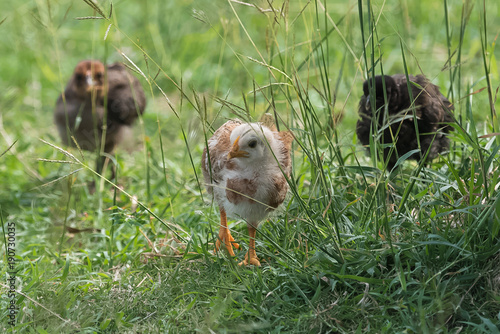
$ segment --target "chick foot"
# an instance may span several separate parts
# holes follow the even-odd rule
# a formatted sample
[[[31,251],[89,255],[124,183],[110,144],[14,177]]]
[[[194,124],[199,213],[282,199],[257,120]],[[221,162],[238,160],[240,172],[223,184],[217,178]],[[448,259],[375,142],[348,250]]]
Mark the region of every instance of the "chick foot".
[[[232,236],[227,226],[227,219],[225,211],[222,209],[220,210],[221,216],[221,221],[219,233],[218,238],[215,245],[214,254],[219,250],[221,244],[224,244],[230,256],[235,256],[233,248],[239,249],[239,244],[235,242],[235,240]]]

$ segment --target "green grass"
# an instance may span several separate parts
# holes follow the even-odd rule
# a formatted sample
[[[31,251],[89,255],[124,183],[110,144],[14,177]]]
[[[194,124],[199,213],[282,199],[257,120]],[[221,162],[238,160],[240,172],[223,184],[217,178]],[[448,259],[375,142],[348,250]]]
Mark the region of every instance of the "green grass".
[[[19,310],[14,328],[7,324],[7,266],[1,265],[0,331],[39,333],[98,332],[170,332],[451,333],[498,333],[500,329],[500,144],[497,93],[500,77],[497,65],[500,5],[492,1],[401,1],[397,2],[315,1],[255,2],[257,8],[232,1],[115,1],[86,1],[2,1],[0,5],[0,92],[0,213],[3,223],[16,222],[17,305]],[[236,259],[211,254],[219,223],[218,209],[205,192],[199,164],[206,138],[229,117],[256,121],[265,111],[276,114],[280,128],[290,128],[295,136],[289,201],[257,229],[257,252],[263,267],[237,267],[246,252],[238,251]],[[356,140],[357,105],[362,92],[362,83],[370,73],[424,73],[454,102],[456,122],[451,152],[427,167],[410,161],[389,175],[378,155],[368,156]],[[137,125],[131,147],[117,150],[119,191],[92,171],[94,155],[61,148],[52,121],[53,107],[76,63],[83,58],[96,58],[110,62],[120,60],[135,68],[149,99],[146,113]],[[246,251],[248,240],[245,222],[230,221],[232,233]],[[97,180],[97,192],[90,193],[87,185]],[[79,233],[64,231],[65,226],[87,231]],[[8,261],[2,241],[2,265]]]

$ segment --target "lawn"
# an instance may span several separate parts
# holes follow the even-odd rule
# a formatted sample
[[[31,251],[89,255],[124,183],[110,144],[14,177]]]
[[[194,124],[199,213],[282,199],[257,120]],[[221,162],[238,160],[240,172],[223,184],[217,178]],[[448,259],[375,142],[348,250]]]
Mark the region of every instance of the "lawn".
[[[500,4],[496,1],[411,1],[295,0],[291,1],[127,0],[0,1],[0,216],[4,237],[1,244],[0,332],[40,333],[163,332],[184,333],[500,333],[500,126],[497,116],[500,81],[498,37],[500,30]],[[293,169],[287,201],[258,228],[256,240],[262,267],[239,267],[249,243],[245,221],[230,220],[230,231],[242,247],[234,259],[223,252],[212,254],[219,226],[219,209],[205,191],[200,162],[207,138],[229,118],[256,121],[267,111],[279,119],[279,126],[294,132]],[[407,160],[391,173],[377,154],[370,156],[357,140],[355,130],[363,81],[373,74],[425,74],[456,106],[451,151],[426,165]],[[96,154],[62,146],[53,122],[54,106],[78,60],[123,61],[141,81],[148,100],[146,111],[134,127],[134,135],[116,151],[117,181],[109,180],[109,169],[101,177],[93,169]]]

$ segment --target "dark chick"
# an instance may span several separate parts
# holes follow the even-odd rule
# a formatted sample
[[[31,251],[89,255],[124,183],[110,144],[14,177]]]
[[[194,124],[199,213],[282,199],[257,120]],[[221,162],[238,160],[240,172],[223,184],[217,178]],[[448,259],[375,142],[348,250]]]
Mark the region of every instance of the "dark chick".
[[[441,153],[449,149],[449,141],[446,134],[454,128],[444,123],[454,122],[451,113],[454,109],[450,101],[441,94],[437,86],[429,82],[424,75],[409,76],[412,98],[409,93],[406,76],[402,74],[397,74],[392,76],[376,76],[374,82],[375,98],[371,96],[369,86],[374,85],[371,79],[364,82],[363,87],[364,94],[361,98],[358,111],[361,118],[357,123],[356,132],[359,139],[363,145],[369,145],[370,135],[381,144],[388,144],[384,149],[385,160],[389,159],[388,164],[389,169],[393,168],[399,158],[408,152],[419,148],[418,142],[420,141],[420,152],[410,155],[409,159],[420,161],[428,152],[427,161],[434,159]],[[414,122],[412,101],[414,101],[415,114],[417,123],[418,133]],[[384,96],[383,77],[385,84],[386,100]],[[391,145],[396,147],[390,156]],[[387,114],[385,110],[386,102],[387,100]]]
[[[126,129],[132,125],[139,115],[144,112],[146,101],[144,92],[139,81],[121,64],[117,63],[108,66],[106,70],[103,64],[98,61],[86,60],[79,62],[64,91],[57,100],[54,119],[64,145],[76,146],[72,137],[73,136],[80,148],[90,151],[100,150],[102,138],[104,139],[103,148],[104,153],[111,154],[116,146],[122,139]],[[104,163],[104,156],[99,156],[96,169],[100,174]]]

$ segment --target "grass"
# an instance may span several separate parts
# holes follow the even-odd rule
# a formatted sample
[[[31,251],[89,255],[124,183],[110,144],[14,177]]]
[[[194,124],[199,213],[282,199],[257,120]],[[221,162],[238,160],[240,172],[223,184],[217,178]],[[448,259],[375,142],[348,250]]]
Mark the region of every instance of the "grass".
[[[9,332],[178,332],[491,333],[500,332],[500,189],[498,118],[496,112],[499,81],[497,37],[500,4],[477,1],[362,2],[352,1],[258,1],[253,7],[240,2],[185,1],[49,2],[35,0],[29,2],[1,1],[0,47],[2,51],[0,90],[0,215],[5,229],[9,222],[16,222],[17,314],[15,326],[8,325],[7,266],[2,266],[0,329]],[[236,260],[212,251],[218,228],[218,210],[205,193],[199,165],[205,141],[226,118],[258,119],[265,111],[275,114],[281,128],[290,128],[295,136],[289,201],[257,230],[257,252],[264,265],[260,268],[238,268],[245,251],[238,251]],[[76,63],[83,58],[123,61],[136,71],[149,98],[146,113],[134,130],[136,135],[130,148],[117,151],[118,183],[123,192],[92,172],[94,155],[60,147],[52,122],[53,107]],[[407,162],[390,174],[378,154],[367,155],[356,141],[357,104],[362,93],[362,82],[373,73],[426,74],[456,106],[451,152],[427,166]],[[230,221],[232,233],[246,251],[248,239],[244,222]],[[90,194],[87,184],[97,180],[97,191]]]

